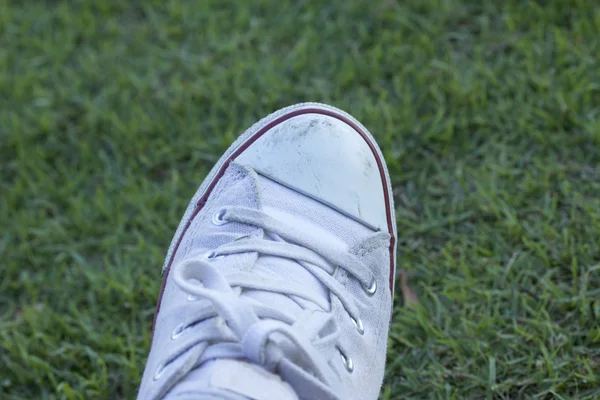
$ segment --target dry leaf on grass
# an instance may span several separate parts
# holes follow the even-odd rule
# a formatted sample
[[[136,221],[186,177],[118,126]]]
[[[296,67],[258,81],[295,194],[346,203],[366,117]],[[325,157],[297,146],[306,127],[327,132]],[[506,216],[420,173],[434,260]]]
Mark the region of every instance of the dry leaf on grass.
[[[410,308],[414,308],[415,305],[419,303],[418,298],[416,294],[413,289],[409,286],[407,274],[405,270],[399,271],[400,279],[400,287],[403,297],[404,305]]]

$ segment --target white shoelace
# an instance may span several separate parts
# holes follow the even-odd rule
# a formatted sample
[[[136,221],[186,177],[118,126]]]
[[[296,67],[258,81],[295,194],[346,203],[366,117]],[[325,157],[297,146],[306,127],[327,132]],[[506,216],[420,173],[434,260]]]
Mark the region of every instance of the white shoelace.
[[[326,389],[332,387],[332,373],[328,362],[335,351],[341,351],[337,343],[339,332],[329,311],[330,305],[307,287],[285,280],[249,272],[237,272],[226,276],[213,265],[210,260],[230,255],[250,252],[294,260],[311,272],[342,304],[359,331],[363,329],[358,310],[351,295],[332,275],[339,266],[361,283],[368,294],[376,290],[374,274],[354,256],[304,232],[284,224],[261,211],[242,207],[225,207],[215,215],[215,223],[237,222],[263,229],[273,240],[246,237],[221,246],[208,254],[205,259],[188,259],[175,266],[172,278],[181,289],[197,299],[210,301],[192,312],[174,334],[178,335],[189,327],[215,317],[216,323],[205,329],[183,348],[174,351],[169,359],[164,361],[163,366],[171,362],[186,350],[197,347],[195,362],[186,363],[188,371],[208,361],[223,358],[247,360],[279,375],[292,386],[297,393],[308,391],[319,394],[320,398],[337,399],[333,391]],[[316,304],[322,311],[307,308],[299,315],[292,315],[248,297],[239,296],[244,289],[263,291],[298,297]],[[341,352],[342,357],[348,370],[348,358]],[[179,376],[184,376],[187,371],[180,371]],[[294,375],[294,379],[286,379],[290,374]],[[286,365],[285,371],[281,370],[282,364]],[[309,373],[296,373],[301,370]]]

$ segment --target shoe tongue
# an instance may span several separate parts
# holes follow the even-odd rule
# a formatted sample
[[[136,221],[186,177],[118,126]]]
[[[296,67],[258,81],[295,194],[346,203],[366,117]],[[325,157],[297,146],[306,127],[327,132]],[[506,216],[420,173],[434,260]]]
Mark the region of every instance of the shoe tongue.
[[[317,240],[330,244],[341,250],[346,250],[368,235],[373,233],[370,229],[321,203],[260,175],[257,177],[261,208],[265,213],[287,225],[292,226],[305,232]],[[314,294],[327,305],[329,301],[327,289],[309,270],[299,263],[293,260],[279,257],[267,256],[260,256],[254,265],[252,271],[267,276],[291,282],[310,289]],[[266,304],[276,304],[278,308],[295,315],[305,308],[317,308],[315,304],[306,300],[275,293],[253,290],[246,290],[243,295]]]
[[[241,360],[225,359],[220,359],[205,363],[202,368],[191,371],[166,395],[165,399],[175,399],[198,393],[198,399],[231,398],[242,400],[299,400],[291,386],[275,374],[271,373],[260,367]],[[207,393],[212,393],[203,397],[199,393]]]

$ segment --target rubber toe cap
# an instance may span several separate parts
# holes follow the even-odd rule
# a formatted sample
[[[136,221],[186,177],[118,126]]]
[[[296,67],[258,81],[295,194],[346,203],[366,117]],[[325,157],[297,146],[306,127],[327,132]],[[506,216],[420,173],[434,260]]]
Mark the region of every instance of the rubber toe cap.
[[[236,161],[252,168],[259,173],[288,187],[320,201],[357,220],[374,229],[387,230],[386,210],[383,186],[385,181],[383,160],[378,160],[374,144],[369,134],[353,127],[341,119],[316,113],[296,115],[272,127],[256,140],[237,157]]]

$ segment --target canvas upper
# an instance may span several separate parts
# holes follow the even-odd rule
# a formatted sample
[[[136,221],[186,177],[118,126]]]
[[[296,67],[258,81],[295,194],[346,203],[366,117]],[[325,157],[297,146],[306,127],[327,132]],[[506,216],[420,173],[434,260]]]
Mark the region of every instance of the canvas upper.
[[[383,159],[370,134],[353,119],[341,111],[324,105],[304,104],[281,110],[249,129],[223,157],[192,199],[167,255],[164,280],[155,320],[153,340],[138,399],[246,399],[263,400],[286,399],[377,399],[383,379],[388,330],[392,304],[395,229],[389,180]]]

